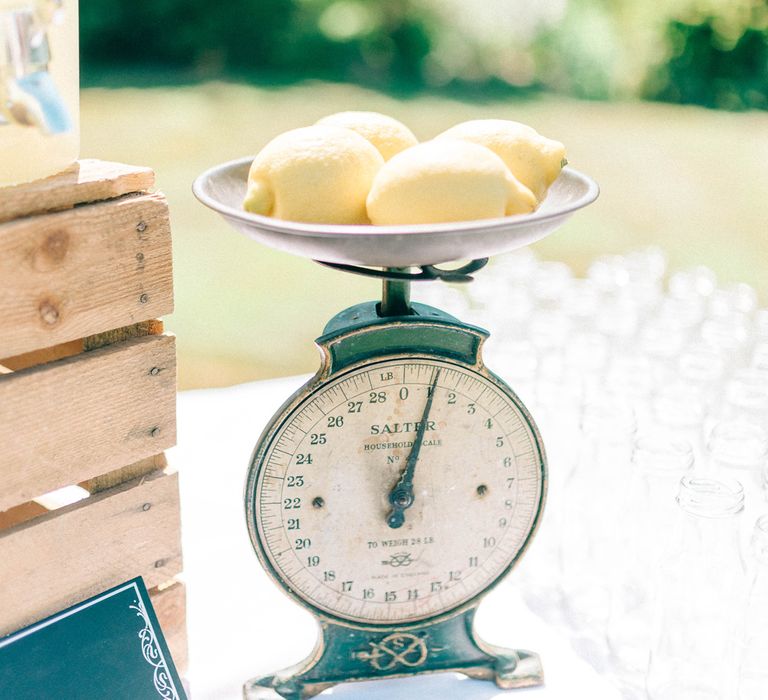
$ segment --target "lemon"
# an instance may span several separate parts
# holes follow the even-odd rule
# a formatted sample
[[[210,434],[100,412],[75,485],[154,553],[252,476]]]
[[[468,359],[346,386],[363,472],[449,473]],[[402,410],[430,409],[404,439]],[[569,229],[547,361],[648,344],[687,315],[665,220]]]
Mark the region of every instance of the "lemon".
[[[548,188],[557,177],[565,163],[565,148],[562,143],[542,136],[531,127],[515,121],[495,119],[465,121],[440,134],[437,138],[461,139],[482,145],[490,149],[503,160],[513,175],[523,184],[530,189],[539,201],[543,199]]]
[[[249,172],[247,193],[242,206],[249,212],[297,222],[351,224],[368,223],[365,202],[374,178],[384,161],[375,147],[356,132],[340,127],[315,125],[285,132],[272,140],[256,155]]]
[[[533,211],[537,202],[532,193],[512,176],[502,160],[487,148],[466,141],[442,139],[423,143],[403,151],[387,161],[377,174],[367,200],[368,215],[372,223],[380,225],[435,223],[491,218]]]
[[[347,128],[357,132],[375,146],[386,161],[396,154],[418,143],[418,141],[410,129],[396,119],[377,112],[355,111],[345,111],[326,116],[316,123],[322,125],[329,125]]]

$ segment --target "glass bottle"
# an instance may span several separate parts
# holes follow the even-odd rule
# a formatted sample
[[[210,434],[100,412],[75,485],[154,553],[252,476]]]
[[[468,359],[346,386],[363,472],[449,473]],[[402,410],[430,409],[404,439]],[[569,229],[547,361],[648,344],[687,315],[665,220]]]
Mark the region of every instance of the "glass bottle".
[[[751,329],[749,323],[741,316],[731,316],[727,317],[719,317],[706,319],[702,324],[700,330],[700,338],[702,342],[723,354],[730,365],[743,362],[748,350],[747,346],[751,336]]]
[[[708,300],[708,312],[711,317],[731,317],[735,315],[742,315],[746,318],[753,313],[757,307],[758,297],[754,288],[744,283],[736,283],[723,288],[715,289]]]
[[[768,434],[759,426],[749,422],[737,420],[717,422],[708,436],[706,450],[706,465],[709,473],[717,478],[724,476],[737,477],[745,489],[747,505],[751,507],[759,500],[755,496],[755,492],[760,490],[762,472],[768,463]]]
[[[567,344],[571,322],[563,312],[543,309],[534,314],[530,328],[530,339],[538,359],[535,389],[535,412],[537,423],[547,448],[549,467],[548,503],[552,506],[543,520],[537,534],[537,547],[531,550],[532,563],[526,567],[525,580],[527,586],[524,597],[529,607],[547,620],[559,615],[560,595],[558,587],[560,502],[562,498],[564,478],[573,468],[573,446],[578,440],[581,394],[581,386],[574,375],[566,371],[563,351]]]
[[[658,569],[658,587],[656,596],[653,637],[646,686],[650,700],[732,700],[736,685],[736,650],[735,639],[745,583],[745,570],[741,553],[739,529],[744,497],[741,485],[736,480],[714,479],[694,475],[682,477],[677,501],[679,508],[678,524],[671,536],[669,549]]]
[[[656,312],[655,316],[657,320],[678,327],[683,335],[690,338],[694,335],[704,316],[704,300],[698,297],[682,298],[667,296],[662,299]]]
[[[677,374],[683,382],[692,386],[698,391],[705,403],[710,403],[717,392],[726,369],[726,364],[721,354],[714,349],[704,344],[690,346],[680,354],[677,360]]]
[[[570,396],[573,392],[570,386],[567,392],[562,392],[568,378],[565,374],[564,352],[571,329],[571,321],[563,312],[540,308],[533,316],[529,328],[529,338],[536,348],[539,359],[537,381],[537,403],[549,412],[560,414],[564,412],[573,413],[573,405],[579,402]],[[557,388],[561,389],[561,400],[558,401]]]
[[[659,310],[658,316],[678,323],[684,331],[692,332],[705,316],[707,299],[713,292],[717,285],[716,275],[711,270],[703,266],[699,266],[690,269],[679,271],[671,275],[668,281],[668,295],[663,301]]]
[[[482,326],[482,319],[477,318],[483,312],[472,308],[465,289],[457,284],[442,283],[444,284],[426,284],[414,285],[414,301],[441,309],[450,309],[453,314],[467,322]]]
[[[535,251],[529,247],[524,247],[507,253],[494,257],[491,263],[493,272],[513,284],[522,284],[531,278],[539,264],[538,257]]]
[[[482,301],[476,295],[472,295],[472,300],[479,308],[479,313],[473,312],[473,321],[482,327],[494,329],[493,335],[504,340],[526,338],[529,334],[528,328],[532,318],[534,303],[528,290],[520,285],[503,285],[499,281],[490,297]]]
[[[656,569],[676,517],[675,495],[682,477],[692,469],[694,460],[690,444],[676,439],[667,433],[656,432],[637,440],[632,460],[632,473],[626,498],[621,508],[624,534],[622,540],[626,555],[617,561],[611,595],[611,610],[608,628],[608,644],[614,661],[630,684],[641,687],[643,674],[647,668],[652,636],[653,590],[647,574]]]
[[[514,335],[520,325],[525,325],[533,305],[528,288],[525,282],[532,272],[525,272],[526,259],[516,257],[517,261],[523,264],[519,270],[509,263],[502,265],[493,264],[488,266],[487,272],[472,285],[462,285],[472,306],[480,310],[490,319],[486,325],[495,329],[500,321],[504,330],[511,330]],[[531,261],[535,267],[535,259]],[[481,319],[481,323],[486,323]]]
[[[483,349],[486,364],[493,367],[496,372],[509,384],[525,404],[532,410],[535,405],[536,393],[536,382],[539,360],[536,348],[531,341],[526,339],[511,340],[496,338],[492,334]]]
[[[725,385],[721,414],[723,418],[731,420],[741,420],[759,425],[768,427],[768,371],[755,368],[748,368],[737,370]]]
[[[629,298],[640,313],[644,316],[657,306],[662,296],[662,282],[666,266],[666,257],[661,249],[654,247],[649,247],[644,249],[631,252],[625,256],[625,265],[628,275],[628,283],[622,294]]]
[[[762,371],[768,371],[768,339],[758,340],[753,349],[750,364],[751,367]]]
[[[573,272],[567,264],[557,261],[545,261],[539,263],[530,281],[532,294],[541,308],[552,308],[561,302],[573,278]]]
[[[646,323],[641,330],[639,338],[639,346],[644,355],[649,358],[652,364],[653,382],[654,386],[660,386],[668,383],[674,379],[676,374],[676,365],[686,339],[684,331],[675,324],[665,320],[653,320]]]
[[[629,261],[630,277],[633,271],[639,271],[643,278],[649,279],[662,280],[667,270],[668,262],[667,255],[661,247],[652,245],[632,252],[627,256]]]
[[[597,330],[604,334],[614,347],[627,348],[632,345],[632,341],[639,328],[640,316],[637,307],[625,296],[613,297],[604,299],[598,308],[595,322]]]
[[[572,333],[565,348],[564,357],[566,376],[579,385],[582,401],[586,403],[593,403],[601,390],[601,386],[603,379],[603,373],[608,362],[609,352],[609,345],[604,335],[591,331],[578,331]]]
[[[568,391],[563,391],[566,381],[563,351],[567,344],[567,340],[571,330],[571,320],[560,311],[541,309],[533,315],[529,328],[529,338],[536,348],[539,360],[537,380],[537,403],[550,413],[558,415],[558,421],[561,414],[572,414],[575,410],[574,405],[578,406],[578,398],[573,397],[572,387],[568,387]],[[560,388],[560,399],[556,394]]]
[[[541,353],[562,353],[571,329],[571,320],[560,311],[540,310],[533,315],[530,325],[530,339]]]
[[[653,365],[650,359],[642,353],[626,351],[619,353],[615,353],[607,369],[605,379],[605,389],[609,395],[629,402],[635,414],[637,424],[643,428],[648,424],[651,407],[651,399],[654,387]]]
[[[717,279],[715,273],[710,269],[704,266],[697,266],[692,268],[679,271],[671,275],[668,284],[669,292],[671,296],[678,299],[689,298],[696,298],[703,299],[710,296],[717,287]]]
[[[605,295],[614,295],[620,292],[629,283],[629,274],[624,257],[619,255],[603,255],[596,258],[590,265],[587,272],[587,278],[592,281],[600,292]]]
[[[701,458],[703,451],[703,427],[706,416],[706,406],[698,390],[694,387],[681,381],[662,387],[653,398],[653,422],[658,429],[672,431],[681,438],[689,442],[694,450],[694,456],[697,462]]]
[[[580,329],[591,326],[600,303],[600,297],[597,286],[591,280],[576,278],[571,280],[562,301],[562,311],[578,324]]]
[[[636,418],[631,408],[625,401],[603,400],[585,406],[582,421],[582,442],[578,464],[569,477],[564,487],[560,541],[561,578],[568,620],[574,630],[584,637],[591,637],[604,643],[609,607],[610,580],[617,553],[616,547],[621,537],[619,510],[622,495],[627,486],[636,429]]]
[[[0,0],[0,155],[0,187],[46,177],[64,169],[76,160],[79,154],[79,67],[78,44],[78,4],[76,0]]]
[[[752,539],[753,569],[746,603],[741,641],[737,700],[765,700],[768,696],[768,627],[765,623],[768,619],[768,513],[758,519],[753,530]]]

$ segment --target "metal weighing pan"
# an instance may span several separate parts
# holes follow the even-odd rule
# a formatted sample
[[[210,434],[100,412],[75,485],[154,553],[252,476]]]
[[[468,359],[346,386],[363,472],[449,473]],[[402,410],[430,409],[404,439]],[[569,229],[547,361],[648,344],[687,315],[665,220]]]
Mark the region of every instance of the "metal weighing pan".
[[[439,224],[401,226],[339,225],[299,223],[261,216],[244,211],[241,205],[246,192],[248,170],[254,157],[246,157],[216,166],[202,173],[194,182],[193,189],[195,195],[202,203],[221,214],[236,229],[259,242],[280,250],[324,262],[389,268],[428,265],[461,260],[482,258],[516,249],[540,240],[555,230],[577,210],[593,202],[599,194],[598,185],[589,177],[567,166],[550,188],[546,198],[534,213],[501,218]]]

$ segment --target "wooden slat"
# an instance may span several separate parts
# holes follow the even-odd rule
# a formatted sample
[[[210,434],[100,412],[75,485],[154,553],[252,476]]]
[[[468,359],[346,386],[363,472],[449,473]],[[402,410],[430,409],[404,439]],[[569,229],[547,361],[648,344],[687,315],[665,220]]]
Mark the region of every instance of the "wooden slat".
[[[68,209],[83,203],[109,199],[131,193],[148,191],[154,184],[154,172],[148,168],[103,161],[84,159],[74,164],[64,171],[51,177],[12,187],[0,188],[0,222],[40,213]]]
[[[164,325],[161,320],[151,319],[133,325],[112,330],[90,336],[7,358],[0,359],[0,365],[11,371],[16,371],[76,355],[84,351],[95,349],[110,344],[145,335],[158,335],[163,333]]]
[[[40,504],[33,501],[29,501],[4,511],[0,511],[0,531],[7,529],[21,523],[35,518],[47,513],[48,511],[45,507]]]
[[[163,333],[164,329],[164,325],[161,320],[151,319],[146,321],[96,334],[83,339],[83,346],[86,351],[92,350],[118,342],[122,342],[129,339],[146,335],[158,335]]]
[[[81,353],[84,349],[83,339],[77,339],[38,350],[33,351],[2,359],[0,362],[4,367],[11,371],[17,371],[41,364],[55,361]]]
[[[188,662],[188,648],[186,618],[186,587],[181,581],[173,581],[167,586],[155,588],[149,591],[153,607],[164,636],[167,642],[176,667],[180,674],[185,674]]]
[[[120,486],[0,533],[0,559],[2,566],[0,585],[0,636],[22,627],[140,574],[149,589],[173,578],[181,569],[178,475],[155,474],[154,478],[144,478]]]
[[[123,466],[157,454],[175,443],[175,340],[171,335],[140,337],[44,365],[0,376],[0,510],[4,510],[66,485],[79,483]]]
[[[161,194],[126,197],[57,213],[0,224],[0,358],[21,354],[169,314],[173,311],[171,238],[167,202]]]
[[[79,484],[83,488],[92,494],[107,490],[121,483],[136,479],[167,467],[168,463],[164,452],[138,461],[134,463],[108,472],[108,473],[96,476]]]
[[[107,490],[125,482],[137,479],[168,467],[168,463],[165,454],[161,453],[98,476],[77,485],[92,494]],[[0,511],[0,531],[33,519],[51,511],[39,502],[33,500],[10,508],[4,511]]]

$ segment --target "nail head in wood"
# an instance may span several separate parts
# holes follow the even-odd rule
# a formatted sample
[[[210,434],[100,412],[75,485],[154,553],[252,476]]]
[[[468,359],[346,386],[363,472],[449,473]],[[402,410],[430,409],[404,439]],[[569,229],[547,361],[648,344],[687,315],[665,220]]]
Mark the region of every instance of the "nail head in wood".
[[[56,324],[59,320],[60,314],[56,306],[48,300],[44,300],[39,307],[39,314],[44,323],[51,326]]]

